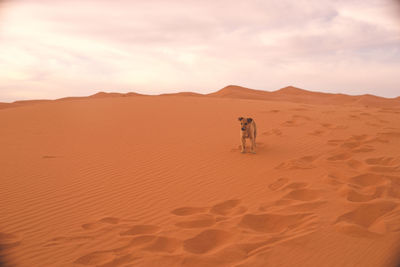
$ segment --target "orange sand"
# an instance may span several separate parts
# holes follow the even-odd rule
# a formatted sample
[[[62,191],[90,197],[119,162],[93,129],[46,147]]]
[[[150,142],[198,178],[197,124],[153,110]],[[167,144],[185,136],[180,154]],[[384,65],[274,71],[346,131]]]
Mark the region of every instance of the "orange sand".
[[[290,87],[274,92],[263,92],[235,86],[230,86],[208,96],[189,93],[152,96],[99,93],[91,97],[66,98],[54,101],[26,101],[0,104],[0,169],[1,175],[0,198],[0,242],[4,246],[7,259],[18,266],[286,266],[395,266],[400,246],[400,99],[388,99],[367,95],[361,96],[315,93]],[[238,116],[254,118],[258,127],[257,154],[240,154]]]

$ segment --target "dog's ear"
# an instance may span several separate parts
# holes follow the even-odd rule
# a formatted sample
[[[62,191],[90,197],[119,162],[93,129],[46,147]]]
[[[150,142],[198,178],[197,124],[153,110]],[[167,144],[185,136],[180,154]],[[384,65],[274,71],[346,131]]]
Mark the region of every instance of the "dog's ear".
[[[243,117],[239,117],[238,119],[239,121],[243,120]]]
[[[249,123],[250,123],[254,120],[252,118],[248,118],[247,121]]]

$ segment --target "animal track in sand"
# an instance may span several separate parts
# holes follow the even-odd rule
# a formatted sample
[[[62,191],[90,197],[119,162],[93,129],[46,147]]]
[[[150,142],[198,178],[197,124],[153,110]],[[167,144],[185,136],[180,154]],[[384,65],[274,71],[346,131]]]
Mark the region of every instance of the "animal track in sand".
[[[121,221],[120,220],[119,218],[111,217],[107,217],[103,218],[99,221],[103,223],[113,224],[117,224]]]
[[[175,209],[171,212],[171,213],[178,216],[187,216],[202,213],[206,212],[208,209],[209,208],[201,207],[183,207]]]
[[[181,240],[174,238],[162,236],[157,236],[149,245],[143,248],[145,250],[155,252],[159,252],[172,253],[174,252],[181,246],[182,242]]]
[[[309,133],[309,135],[317,136],[321,136],[326,132],[322,130],[314,130],[313,132]]]
[[[283,198],[288,199],[290,199],[302,201],[312,201],[318,199],[320,196],[320,191],[316,190],[308,189],[296,189],[298,190],[294,190],[284,196]]]
[[[293,115],[290,120],[288,120],[282,123],[281,125],[287,127],[299,126],[303,125],[309,121],[313,120],[309,117],[301,115]]]
[[[312,120],[310,117],[302,115],[293,115],[293,119],[299,119],[308,120],[308,121]]]
[[[343,125],[334,125],[330,123],[320,123],[321,126],[328,129],[332,130],[347,129],[348,127],[349,126]]]
[[[131,235],[135,235],[152,234],[157,232],[161,229],[157,226],[153,225],[136,225],[132,227],[129,230],[121,232],[120,235],[122,236]]]
[[[285,211],[305,212],[318,208],[326,204],[328,202],[326,201],[316,201],[312,202],[308,202],[296,204],[291,205],[284,208]]]
[[[82,235],[80,236],[69,236],[71,237],[62,236],[56,237],[49,240],[42,246],[47,247],[62,245],[65,245],[65,243],[70,242],[78,242],[76,243],[87,242],[88,240],[92,240],[93,238],[92,236]]]
[[[297,227],[306,221],[312,219],[312,213],[308,213],[288,214],[290,215],[282,214],[265,213],[263,214],[247,214],[243,216],[238,226],[248,229],[252,230],[256,232],[269,233],[276,233],[291,229]]]
[[[400,172],[400,165],[396,165],[398,166],[373,166],[369,167],[369,170],[374,172],[383,173],[396,172]]]
[[[399,158],[387,157],[381,157],[377,158],[370,158],[365,160],[365,161],[369,166],[370,164],[369,170],[375,172],[385,173],[390,172],[400,172],[400,164]]]
[[[216,222],[214,216],[207,214],[201,214],[192,219],[186,221],[182,221],[175,224],[177,226],[181,228],[202,228],[209,227],[215,224]]]
[[[349,179],[350,183],[363,187],[374,186],[385,184],[387,183],[387,179],[382,175],[371,173],[366,173],[362,174],[352,177]]]
[[[360,117],[356,115],[349,115],[348,117],[352,119],[360,119]]]
[[[279,129],[272,129],[272,130],[265,132],[262,133],[262,135],[267,135],[267,136],[271,135],[282,136],[282,131]]]
[[[291,170],[306,169],[311,169],[316,167],[312,164],[312,162],[319,157],[317,156],[306,156],[298,159],[294,159],[286,162],[284,162],[275,167],[275,169],[287,169]]]
[[[400,176],[386,176],[390,181],[390,186],[387,187],[387,192],[388,196],[395,198],[400,199]]]
[[[367,146],[369,145],[365,146],[352,150],[352,152],[357,153],[365,153],[375,151],[375,148],[371,146]]]
[[[364,166],[364,164],[363,163],[359,161],[354,159],[351,159],[346,161],[346,164],[353,169],[354,169],[358,170],[363,168]]]
[[[236,199],[231,199],[217,204],[212,207],[211,208],[210,212],[214,214],[221,215],[227,215],[231,213],[232,213],[233,209],[239,205],[241,201],[242,200]]]
[[[337,161],[346,160],[352,157],[352,154],[350,153],[339,153],[337,154],[336,154],[326,159],[329,161]]]
[[[364,161],[369,165],[373,165],[388,166],[392,166],[396,164],[400,163],[400,161],[398,158],[390,157],[380,157],[376,158],[369,158]]]
[[[120,221],[120,219],[119,218],[111,217],[105,217],[96,222],[90,223],[88,223],[81,225],[82,228],[86,230],[91,230],[96,229],[105,224],[112,224],[114,225],[119,223]]]
[[[287,183],[288,183],[289,179],[285,178],[280,178],[278,179],[274,182],[268,185],[268,188],[274,191],[277,190]]]
[[[189,252],[197,254],[201,254],[206,253],[227,244],[232,238],[232,233],[226,231],[215,229],[209,229],[203,231],[192,238],[188,239],[184,241],[184,249]]]
[[[327,141],[328,145],[335,146],[337,146],[344,142],[346,140],[336,139],[331,139],[333,140],[329,140]]]
[[[337,176],[332,174],[329,174],[324,177],[324,182],[332,186],[333,186],[337,187],[342,185],[345,183],[341,181],[340,181]]]
[[[378,133],[378,137],[391,138],[389,139],[400,138],[400,132],[390,131],[392,132],[384,132]]]
[[[295,122],[297,121],[292,120],[288,120],[281,124],[282,126],[291,127],[295,126],[299,126],[301,125]]]
[[[375,188],[373,193],[369,193],[359,192],[354,188],[350,188],[350,187],[343,190],[341,193],[345,195],[347,200],[351,202],[366,202],[382,197],[383,194],[386,189],[386,187],[384,186],[380,186]]]
[[[291,183],[283,188],[282,190],[291,189],[298,189],[303,188],[308,186],[308,183],[302,182],[295,182]]]
[[[96,251],[83,256],[77,259],[74,263],[84,265],[96,265],[96,266],[100,265],[105,264],[112,261],[115,257],[114,253],[111,251]]]
[[[371,227],[376,222],[381,219],[384,215],[388,213],[397,207],[399,205],[390,201],[380,201],[372,203],[363,204],[353,210],[342,215],[338,217],[335,223],[336,224],[343,222],[355,225],[362,228],[367,229]],[[349,233],[345,230],[349,227],[342,227],[342,224],[339,230],[348,234]]]

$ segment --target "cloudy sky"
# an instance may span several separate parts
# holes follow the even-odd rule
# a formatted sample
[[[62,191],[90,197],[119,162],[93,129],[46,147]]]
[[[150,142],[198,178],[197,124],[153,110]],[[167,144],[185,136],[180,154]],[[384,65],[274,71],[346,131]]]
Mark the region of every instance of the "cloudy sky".
[[[191,91],[206,93],[217,90],[229,84],[235,84],[257,89],[275,90],[288,85],[292,85],[309,90],[353,94],[367,93],[389,97],[400,96],[400,8],[394,0],[204,0],[113,0],[0,0],[0,103],[21,99],[56,98],[67,96],[89,95],[99,91],[136,92],[154,94],[166,92]]]

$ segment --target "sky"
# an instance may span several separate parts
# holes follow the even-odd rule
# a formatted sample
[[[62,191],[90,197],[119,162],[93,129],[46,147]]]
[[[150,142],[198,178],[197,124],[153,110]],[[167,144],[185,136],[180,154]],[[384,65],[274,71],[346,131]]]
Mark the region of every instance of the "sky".
[[[313,91],[352,94],[371,94],[388,97],[400,96],[400,3],[394,0],[200,0],[112,0],[0,0],[0,103],[24,99],[53,99],[68,96],[79,96],[90,95],[100,91],[113,92],[133,92],[153,94],[187,91],[206,93],[216,91],[230,84],[271,91],[290,85]]]

